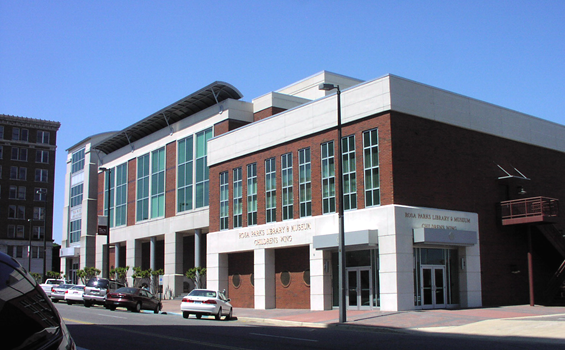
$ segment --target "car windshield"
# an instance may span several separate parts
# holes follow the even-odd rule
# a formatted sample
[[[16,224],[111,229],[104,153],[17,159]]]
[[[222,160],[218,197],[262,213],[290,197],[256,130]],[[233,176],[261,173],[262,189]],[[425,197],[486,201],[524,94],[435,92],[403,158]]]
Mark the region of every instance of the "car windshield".
[[[60,284],[59,287],[56,288],[67,289],[68,289],[74,286],[71,284]]]
[[[85,286],[74,286],[70,289],[77,290],[84,290]]]
[[[216,298],[216,293],[215,291],[205,290],[194,290],[189,293],[189,296],[204,297]]]
[[[107,288],[108,284],[108,280],[103,279],[99,279],[93,278],[94,279],[90,279],[87,284],[88,287]]]
[[[137,288],[127,287],[123,287],[118,289],[113,293],[122,293],[131,294],[135,294],[138,289]]]

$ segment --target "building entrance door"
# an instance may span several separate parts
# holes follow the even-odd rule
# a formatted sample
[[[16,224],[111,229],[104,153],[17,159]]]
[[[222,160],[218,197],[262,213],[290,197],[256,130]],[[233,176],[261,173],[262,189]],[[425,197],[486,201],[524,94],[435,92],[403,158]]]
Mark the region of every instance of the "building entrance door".
[[[421,294],[423,298],[423,302],[422,304],[423,308],[446,308],[446,294],[447,290],[445,281],[446,281],[445,267],[441,265],[422,265],[421,270],[421,275],[422,287]]]
[[[346,303],[348,310],[370,310],[373,306],[373,288],[371,272],[371,267],[355,267],[355,268],[346,268],[346,288],[347,292],[346,297]]]

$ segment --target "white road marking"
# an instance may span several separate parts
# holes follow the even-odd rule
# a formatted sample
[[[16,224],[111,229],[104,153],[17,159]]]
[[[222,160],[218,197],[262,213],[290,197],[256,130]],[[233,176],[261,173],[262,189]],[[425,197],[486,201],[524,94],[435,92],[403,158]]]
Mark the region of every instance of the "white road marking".
[[[294,340],[305,341],[314,342],[318,342],[318,340],[302,338],[289,337],[283,336],[279,336],[266,334],[254,333],[249,333],[253,335],[268,337],[279,338]]]
[[[109,317],[111,318],[126,319],[126,317],[115,316],[111,315],[103,314],[96,314],[99,316]]]

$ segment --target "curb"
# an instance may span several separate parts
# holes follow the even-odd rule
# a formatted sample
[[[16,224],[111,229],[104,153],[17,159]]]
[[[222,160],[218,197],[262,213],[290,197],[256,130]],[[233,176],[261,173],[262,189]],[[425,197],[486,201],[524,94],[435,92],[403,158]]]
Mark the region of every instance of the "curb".
[[[403,333],[408,332],[411,330],[388,327],[354,324],[325,323],[321,323],[296,321],[263,318],[240,316],[234,316],[234,319],[242,322],[275,326],[290,327],[303,327],[323,329],[332,328],[339,328],[360,331],[372,332]],[[163,311],[159,314],[167,315],[182,316],[182,314],[177,312],[171,312]]]
[[[234,316],[239,320],[243,322],[256,323],[261,324],[281,326],[288,327],[299,327],[322,328],[327,328],[331,327],[331,324],[294,321],[283,320],[273,319],[257,318],[253,317],[240,317]]]
[[[234,319],[244,322],[263,324],[290,327],[301,327],[324,328],[328,328],[332,326],[332,324],[317,323],[307,322],[294,321],[282,320],[251,317],[240,316],[234,315]],[[159,314],[162,315],[167,315],[182,316],[182,313],[176,312],[161,311]],[[143,312],[153,313],[153,311],[147,310],[143,310]]]

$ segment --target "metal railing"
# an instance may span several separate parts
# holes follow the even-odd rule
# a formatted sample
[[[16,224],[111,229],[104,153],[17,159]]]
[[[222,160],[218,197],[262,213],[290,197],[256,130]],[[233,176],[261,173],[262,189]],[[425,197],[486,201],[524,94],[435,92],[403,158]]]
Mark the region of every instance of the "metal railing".
[[[503,221],[507,220],[532,219],[539,218],[539,221],[543,221],[544,218],[550,218],[559,216],[559,200],[557,199],[539,196],[541,197],[534,197],[515,200],[505,201],[501,202],[501,217]]]

